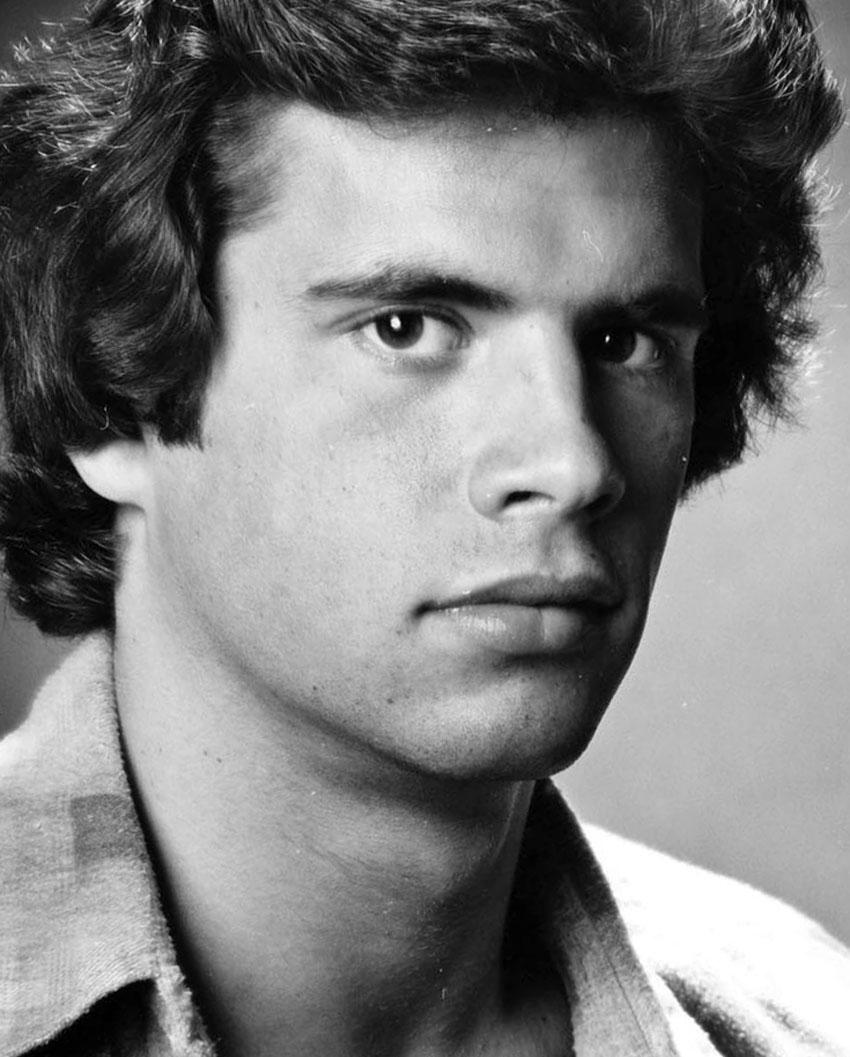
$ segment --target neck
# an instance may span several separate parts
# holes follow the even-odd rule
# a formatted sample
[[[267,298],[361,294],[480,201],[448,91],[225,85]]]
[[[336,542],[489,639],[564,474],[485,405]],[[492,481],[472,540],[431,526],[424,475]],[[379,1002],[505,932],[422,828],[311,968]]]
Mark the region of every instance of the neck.
[[[184,651],[168,651],[147,622],[116,638],[116,684],[125,750],[180,959],[222,1055],[258,1057],[286,1050],[301,1053],[438,1055],[487,1049],[492,1036],[509,1037],[519,1000],[506,970],[506,920],[513,879],[532,788],[530,783],[448,783],[406,771],[376,754],[298,724],[282,704],[271,708]]]

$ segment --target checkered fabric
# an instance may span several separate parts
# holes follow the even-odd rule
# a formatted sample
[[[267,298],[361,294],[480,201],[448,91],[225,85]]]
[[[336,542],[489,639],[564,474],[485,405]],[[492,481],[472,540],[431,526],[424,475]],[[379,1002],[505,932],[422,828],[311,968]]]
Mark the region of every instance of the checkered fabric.
[[[122,759],[108,637],[96,634],[85,641],[45,686],[25,724],[0,743],[0,1057],[213,1057],[214,1052],[176,961]],[[850,954],[802,915],[753,890],[590,827],[583,831],[550,782],[541,782],[534,797],[518,869],[515,897],[520,919],[536,932],[562,976],[572,1015],[572,1037],[563,1041],[566,1057],[850,1057]]]
[[[11,1057],[34,1051],[64,1057],[94,1057],[99,1054],[167,1057],[211,1057],[209,1046],[176,963],[122,761],[111,676],[111,650],[108,638],[97,636],[85,642],[46,685],[25,724],[0,742],[0,1056]]]

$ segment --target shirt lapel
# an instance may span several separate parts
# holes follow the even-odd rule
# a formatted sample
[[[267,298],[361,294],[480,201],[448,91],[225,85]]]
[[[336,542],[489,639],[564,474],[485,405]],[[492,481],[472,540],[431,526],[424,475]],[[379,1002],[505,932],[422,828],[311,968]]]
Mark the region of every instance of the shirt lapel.
[[[647,974],[632,947],[608,885],[577,822],[551,781],[538,783],[532,803],[517,879],[517,896],[531,912],[554,964],[563,978],[571,1008],[575,1057],[685,1057],[674,1044],[667,1018]]]

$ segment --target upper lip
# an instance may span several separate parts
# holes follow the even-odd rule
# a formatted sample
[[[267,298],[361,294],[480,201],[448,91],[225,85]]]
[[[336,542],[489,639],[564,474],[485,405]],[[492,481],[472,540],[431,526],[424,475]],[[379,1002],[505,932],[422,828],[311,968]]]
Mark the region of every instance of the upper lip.
[[[590,573],[561,578],[544,574],[536,574],[508,577],[479,588],[466,589],[451,597],[437,601],[426,607],[432,609],[449,609],[475,605],[500,604],[540,607],[552,606],[565,608],[584,607],[599,609],[611,609],[621,604],[624,595],[618,584],[611,578],[601,575]]]

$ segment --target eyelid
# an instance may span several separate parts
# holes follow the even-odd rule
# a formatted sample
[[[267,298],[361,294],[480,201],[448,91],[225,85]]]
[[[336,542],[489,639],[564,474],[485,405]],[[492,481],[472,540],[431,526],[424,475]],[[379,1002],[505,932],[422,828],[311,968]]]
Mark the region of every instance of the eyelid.
[[[682,337],[684,331],[694,335],[693,328],[679,327],[679,337],[668,327],[651,325],[646,322],[627,321],[622,319],[616,322],[602,323],[587,329],[579,339],[579,347],[589,366],[595,371],[638,377],[664,376],[690,367],[693,357],[688,348],[689,342]],[[635,349],[621,360],[616,354],[608,356],[594,345],[594,339],[599,340],[606,334],[629,333],[635,343]],[[649,342],[650,350],[640,350],[640,341]]]
[[[468,322],[456,312],[444,306],[404,302],[384,305],[352,316],[340,323],[340,328],[351,334],[360,344],[367,344],[394,364],[407,364],[414,370],[442,363],[468,345],[472,331]],[[363,333],[367,327],[395,314],[412,314],[441,323],[452,328],[457,336],[457,341],[452,343],[452,347],[431,354],[417,353],[413,350],[394,350],[388,347],[379,348],[378,344],[369,340]]]
[[[591,331],[606,327],[617,328],[628,327],[645,333],[701,335],[707,327],[674,309],[668,309],[665,305],[641,304],[628,304],[620,306],[614,305],[605,307],[597,313],[589,314],[583,321],[582,330]]]
[[[361,328],[380,319],[396,314],[418,313],[424,317],[436,319],[454,326],[460,331],[467,333],[471,330],[469,323],[455,311],[445,305],[420,302],[407,302],[399,301],[350,312],[336,322],[335,328],[341,331]]]
[[[630,331],[639,336],[645,336],[656,342],[670,353],[690,356],[689,347],[695,348],[704,330],[683,321],[647,318],[646,316],[624,312],[594,321],[584,327],[579,335],[579,342],[584,341],[587,337],[607,330],[616,331]]]
[[[644,324],[635,328],[638,333],[645,334],[660,344],[668,355],[675,355],[682,359],[692,360],[702,334],[701,328],[679,323],[667,323],[661,322]]]

